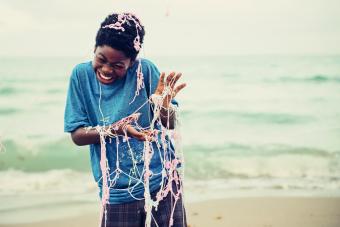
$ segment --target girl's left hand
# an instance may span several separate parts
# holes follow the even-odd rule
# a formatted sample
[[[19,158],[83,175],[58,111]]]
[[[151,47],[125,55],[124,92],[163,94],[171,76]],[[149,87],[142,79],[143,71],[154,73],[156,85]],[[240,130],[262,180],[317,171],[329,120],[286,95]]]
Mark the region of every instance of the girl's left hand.
[[[166,88],[169,89],[169,93],[164,98],[162,107],[166,109],[168,109],[171,101],[177,94],[179,91],[183,89],[186,85],[187,84],[183,83],[177,86],[175,86],[177,81],[179,80],[182,75],[183,74],[179,73],[172,72],[165,78],[165,74],[163,71],[160,76],[160,77],[156,90],[154,94],[158,95],[162,95],[164,91]]]

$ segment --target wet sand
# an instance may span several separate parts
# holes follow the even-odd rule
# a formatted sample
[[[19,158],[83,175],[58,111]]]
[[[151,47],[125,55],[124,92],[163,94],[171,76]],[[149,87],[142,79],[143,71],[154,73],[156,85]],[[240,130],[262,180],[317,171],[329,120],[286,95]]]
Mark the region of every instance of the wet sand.
[[[188,219],[188,227],[288,227],[340,227],[340,198],[323,198],[279,197],[264,197],[262,198],[231,198],[193,203],[186,204]],[[98,210],[91,213],[85,213],[78,216],[45,221],[33,223],[17,224],[10,224],[0,225],[0,227],[61,227],[91,227],[98,226]]]

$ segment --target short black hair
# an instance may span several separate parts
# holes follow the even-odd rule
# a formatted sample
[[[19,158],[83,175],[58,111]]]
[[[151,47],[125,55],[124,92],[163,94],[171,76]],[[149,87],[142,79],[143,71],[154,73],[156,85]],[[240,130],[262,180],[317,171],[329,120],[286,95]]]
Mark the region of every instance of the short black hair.
[[[122,51],[125,55],[133,60],[135,60],[139,52],[135,47],[134,41],[138,33],[139,39],[140,45],[142,45],[144,38],[145,32],[144,28],[137,17],[130,13],[125,13],[121,14],[115,13],[111,13],[113,14],[108,15],[102,23],[97,33],[95,47],[106,45],[118,50]],[[119,15],[126,15],[134,19],[127,19],[125,23],[122,24],[124,31],[118,29],[114,29],[107,26],[114,24],[119,21]]]

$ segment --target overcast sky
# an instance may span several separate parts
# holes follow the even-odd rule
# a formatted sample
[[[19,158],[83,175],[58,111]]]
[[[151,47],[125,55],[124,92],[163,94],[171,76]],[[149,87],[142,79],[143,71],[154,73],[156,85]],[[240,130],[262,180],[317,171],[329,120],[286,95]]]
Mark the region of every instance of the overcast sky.
[[[340,54],[340,0],[195,0],[99,0],[95,1],[73,0],[0,0],[0,56],[86,56],[92,53],[95,35],[101,21],[111,12],[117,12],[128,11],[136,13],[141,19],[146,29],[146,33],[144,49],[146,55],[198,55],[202,54],[217,55],[252,54]]]

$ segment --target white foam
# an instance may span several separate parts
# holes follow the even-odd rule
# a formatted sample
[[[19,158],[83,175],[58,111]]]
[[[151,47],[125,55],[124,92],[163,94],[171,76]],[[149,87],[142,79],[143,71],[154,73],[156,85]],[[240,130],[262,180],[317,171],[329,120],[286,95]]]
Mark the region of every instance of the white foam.
[[[92,193],[97,191],[97,186],[94,181],[92,177],[92,173],[85,172],[87,173],[66,169],[62,170],[52,170],[45,172],[26,172],[15,170],[0,171],[0,195],[36,194],[71,194]]]

